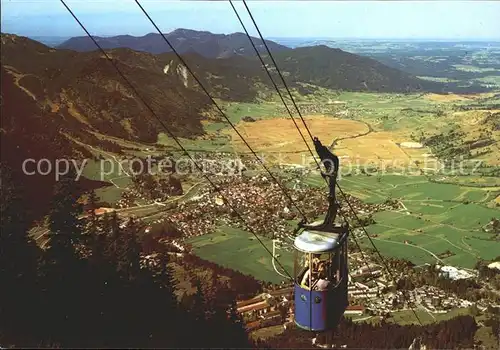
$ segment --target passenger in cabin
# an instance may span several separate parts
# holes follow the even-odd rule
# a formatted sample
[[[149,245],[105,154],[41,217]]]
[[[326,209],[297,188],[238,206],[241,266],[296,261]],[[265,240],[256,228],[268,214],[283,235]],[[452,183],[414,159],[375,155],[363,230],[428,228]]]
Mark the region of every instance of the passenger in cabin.
[[[328,289],[330,282],[327,277],[326,274],[327,273],[322,273],[319,277],[319,279],[314,286],[314,289],[320,291],[325,291]]]
[[[320,263],[319,255],[315,255],[312,260],[312,264],[309,268],[309,260],[310,259],[306,258],[305,263],[306,267],[308,267],[303,276],[301,282],[301,286],[305,288],[309,288],[310,287],[309,280],[316,278],[315,273],[317,270]],[[311,277],[311,267],[313,272]]]
[[[323,262],[318,265],[318,270],[317,268],[318,273],[318,277],[313,284],[313,289],[321,291],[327,290],[329,283],[327,275],[327,266],[325,262]]]

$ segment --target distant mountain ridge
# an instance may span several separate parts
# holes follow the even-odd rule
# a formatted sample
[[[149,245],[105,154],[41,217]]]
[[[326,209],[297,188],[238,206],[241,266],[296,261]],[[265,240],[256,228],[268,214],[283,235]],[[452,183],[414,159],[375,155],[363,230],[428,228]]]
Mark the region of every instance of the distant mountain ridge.
[[[191,53],[196,53],[207,58],[224,58],[237,55],[247,55],[254,54],[254,50],[245,33],[220,34],[216,34],[206,31],[199,31],[187,29],[177,29],[167,34],[163,34],[180,54]],[[156,33],[152,33],[139,37],[128,35],[122,35],[110,37],[94,37],[104,49],[129,48],[138,51],[142,51],[154,54],[168,53],[172,51],[160,34]],[[74,37],[57,46],[60,49],[68,49],[81,52],[94,51],[97,49],[92,40],[86,36]],[[272,52],[290,50],[290,48],[276,43],[272,41],[266,40],[266,43]],[[251,37],[257,49],[262,53],[266,51],[262,41],[258,38]]]
[[[306,47],[291,48],[266,40],[267,45],[276,59],[281,70],[289,74],[289,84],[300,82],[309,83],[329,88],[362,91],[400,92],[420,90],[440,91],[442,87],[434,82],[421,80],[411,75],[386,66],[371,58],[363,57],[340,50],[321,45]],[[233,74],[240,79],[210,79],[209,85],[214,81],[213,87],[222,94],[222,98],[235,99],[237,94],[239,99],[247,100],[257,95],[250,87],[257,81],[268,87],[270,82],[260,64],[246,34],[241,33],[225,34],[216,34],[206,31],[198,31],[187,29],[177,29],[165,35],[180,54],[189,55],[204,72],[200,73],[205,76],[208,71],[218,77],[227,77]],[[171,52],[161,35],[152,33],[141,37],[126,35],[110,37],[95,37],[103,48],[108,49],[128,47],[133,50],[159,54]],[[96,51],[96,45],[87,37],[75,37],[58,46],[60,48],[81,51]],[[260,39],[252,38],[260,53],[267,57],[267,52]],[[218,63],[201,58],[218,59]]]
[[[141,142],[156,142],[157,135],[162,130],[159,124],[148,116],[149,112],[108,61],[99,51],[80,52],[50,48],[28,38],[2,33],[2,72],[15,78],[12,86],[29,96],[42,114],[46,111],[58,116],[62,131],[69,132],[75,137],[89,139],[89,131]],[[154,110],[179,136],[187,137],[203,134],[202,120],[213,111],[210,101],[184,66],[173,53],[153,54],[135,51],[129,48],[118,48],[107,52]],[[436,83],[421,80],[371,59],[324,46],[317,46],[278,51],[274,53],[277,63],[291,88],[300,90],[301,82],[327,88],[360,91],[401,92],[432,88]],[[255,56],[232,56],[225,58],[206,58],[194,51],[183,55],[186,62],[212,96],[228,101],[252,102],[261,97],[275,93],[272,84],[260,62]],[[270,69],[272,75],[280,82],[276,70]]]
[[[99,51],[80,52],[50,48],[31,39],[2,33],[2,63],[5,73],[15,77],[15,86],[31,95],[41,107],[63,116],[62,122],[65,130],[70,130],[81,136],[88,130],[121,138],[153,143],[161,129],[157,123],[144,116],[149,113],[108,61]],[[129,48],[120,48],[107,51],[112,58],[154,109],[181,136],[188,137],[204,133],[201,121],[212,108],[209,100],[190,74],[173,53],[153,54],[133,50]],[[401,92],[433,89],[440,84],[419,79],[371,59],[324,46],[315,46],[272,52],[290,87],[306,93],[299,83],[306,83],[327,88],[360,91]],[[182,56],[213,97],[229,101],[251,102],[275,93],[271,82],[260,62],[254,55],[249,56],[235,55],[224,58],[207,58],[197,52],[190,51]],[[280,82],[276,70],[270,66],[271,74]],[[176,30],[176,34],[185,33],[192,35],[194,31]],[[203,37],[209,32],[194,32]],[[238,36],[247,41],[246,36]]]

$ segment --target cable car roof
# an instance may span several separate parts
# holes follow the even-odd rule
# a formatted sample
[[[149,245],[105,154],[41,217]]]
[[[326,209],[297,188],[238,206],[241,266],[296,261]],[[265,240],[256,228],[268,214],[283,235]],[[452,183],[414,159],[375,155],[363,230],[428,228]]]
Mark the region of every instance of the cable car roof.
[[[294,241],[294,245],[298,250],[306,252],[317,253],[331,251],[338,247],[339,233],[323,232],[311,230],[304,230],[300,235],[296,236]]]

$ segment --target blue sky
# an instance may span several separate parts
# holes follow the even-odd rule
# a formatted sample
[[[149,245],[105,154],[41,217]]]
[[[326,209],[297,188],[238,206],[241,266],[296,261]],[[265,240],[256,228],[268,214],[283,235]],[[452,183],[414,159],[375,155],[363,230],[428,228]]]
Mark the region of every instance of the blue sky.
[[[500,39],[500,1],[253,1],[247,1],[264,37],[378,38],[445,39]],[[142,4],[164,33],[179,28],[185,28],[210,31],[216,33],[229,33],[242,31],[228,1],[179,1],[142,0]],[[85,34],[58,0],[1,0],[2,31],[27,36],[80,36]],[[139,36],[156,31],[133,0],[66,0],[68,4],[93,35],[113,35],[126,34]],[[251,23],[242,4],[234,1],[248,28],[252,28]],[[256,30],[251,30],[251,34],[256,34]]]

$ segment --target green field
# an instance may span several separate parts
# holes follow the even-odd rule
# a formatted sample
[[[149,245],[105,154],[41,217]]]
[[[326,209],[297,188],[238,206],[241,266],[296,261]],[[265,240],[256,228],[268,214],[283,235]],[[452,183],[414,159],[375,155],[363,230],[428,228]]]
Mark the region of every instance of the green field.
[[[247,274],[254,276],[258,279],[275,283],[281,282],[284,278],[277,274],[272,265],[272,260],[269,254],[255,238],[252,234],[235,228],[225,227],[221,227],[216,233],[204,235],[190,239],[186,242],[193,245],[194,253],[202,258]],[[281,249],[277,249],[276,253],[281,255],[278,259],[283,266],[287,269],[287,272],[291,274],[293,270],[292,254]],[[272,240],[260,236],[260,238],[271,252],[272,250]],[[281,273],[286,274],[281,271],[278,264],[275,265]]]
[[[431,81],[447,83],[454,82],[459,82],[460,80],[453,79],[441,77],[425,76],[418,76],[418,78]]]
[[[500,241],[493,239],[492,235],[481,230],[491,219],[500,215],[500,210],[485,207],[483,202],[488,200],[487,192],[481,189],[450,184],[438,184],[425,181],[424,177],[382,176],[380,180],[374,180],[375,177],[358,176],[349,178],[349,182],[341,181],[341,186],[352,195],[364,194],[367,202],[380,203],[386,198],[398,199],[408,210],[378,212],[374,216],[375,224],[368,227],[368,233],[378,235],[374,239],[376,247],[385,255],[408,259],[417,264],[436,261],[435,257],[449,250],[455,255],[441,259],[443,263],[472,268],[479,258],[491,259],[498,255],[500,248]],[[367,247],[372,247],[366,238],[361,243]]]
[[[373,237],[374,243],[383,255],[407,259],[418,265],[426,263],[439,262],[472,269],[479,258],[492,259],[497,256],[500,249],[500,241],[494,240],[491,234],[483,232],[481,228],[493,217],[499,217],[500,210],[485,207],[481,203],[482,196],[483,190],[455,185],[444,185],[428,182],[423,176],[409,177],[394,175],[389,175],[378,178],[371,176],[358,176],[350,177],[348,182],[342,180],[341,185],[345,191],[351,194],[367,193],[368,202],[380,203],[388,198],[399,199],[408,210],[379,212],[374,215],[375,224],[369,226],[367,230]],[[279,276],[274,272],[267,253],[250,234],[236,229],[225,228],[214,234],[195,238],[189,241],[195,246],[195,253],[202,257],[269,281],[280,280]],[[465,193],[478,199],[477,203],[462,204]],[[359,241],[366,248],[373,248],[368,239],[364,238]],[[279,260],[291,267],[291,262],[284,256]],[[439,257],[448,250],[454,255]],[[324,182],[315,179],[318,186],[324,186]],[[270,250],[272,246],[270,240],[265,240]]]
[[[116,162],[110,158],[106,158],[106,160],[88,160],[83,172],[83,175],[88,178],[94,180],[104,181],[108,181],[113,178],[121,177],[125,175],[120,170],[117,162]]]
[[[121,168],[119,163],[106,152],[96,152],[93,150],[95,154],[103,157],[104,159],[100,160],[88,159],[82,175],[89,179],[94,180],[110,182],[110,186],[100,188],[95,191],[97,196],[103,201],[111,204],[112,205],[116,203],[120,198],[125,188],[132,183],[132,181],[123,170],[127,171],[127,169]]]
[[[125,190],[118,188],[114,186],[107,186],[109,187],[100,188],[94,191],[100,200],[111,204],[112,205],[119,201],[121,198],[122,194]]]
[[[498,87],[500,87],[500,76],[488,76],[484,77],[476,79],[476,81],[483,83],[483,85],[492,85]]]
[[[407,176],[395,175],[373,176],[359,175],[342,178],[339,183],[344,191],[366,202],[374,204],[382,203],[388,199],[397,199],[405,206],[406,210],[377,212],[374,216],[375,223],[366,229],[372,235],[377,235],[374,239],[375,245],[384,255],[407,259],[418,265],[437,261],[435,257],[449,250],[455,255],[442,259],[443,263],[472,268],[478,259],[494,259],[500,250],[500,241],[494,239],[491,234],[482,231],[482,227],[493,218],[500,216],[500,210],[486,206],[494,195],[485,188],[470,187],[456,184],[442,184],[429,182],[425,176]],[[311,175],[304,181],[310,185],[324,187],[324,181],[318,175]],[[364,247],[374,248],[366,238],[360,241]]]
[[[498,71],[496,69],[492,67],[484,68],[476,66],[470,65],[453,65],[453,67],[457,70],[468,72],[476,72],[480,73],[485,72],[494,72]]]
[[[432,313],[432,317],[427,311],[419,309],[416,313],[423,324],[429,324],[434,322],[438,322],[451,319],[451,318],[462,315],[469,315],[469,308],[456,308],[452,309],[446,313]],[[414,314],[411,310],[407,310],[403,311],[398,311],[391,313],[391,317],[387,321],[399,324],[401,325],[418,324]]]
[[[177,138],[182,145],[187,151],[197,152],[201,150],[208,151],[229,152],[233,151],[229,138],[226,136],[214,136],[213,139],[207,139],[201,138],[193,139]],[[160,133],[158,136],[158,144],[162,145],[167,147],[169,151],[177,151],[183,153],[174,140],[164,133]]]
[[[434,179],[438,182],[450,183],[468,186],[480,186],[485,188],[490,187],[498,187],[500,190],[500,178],[496,177],[488,176],[455,176],[453,177],[448,177],[443,180]]]

